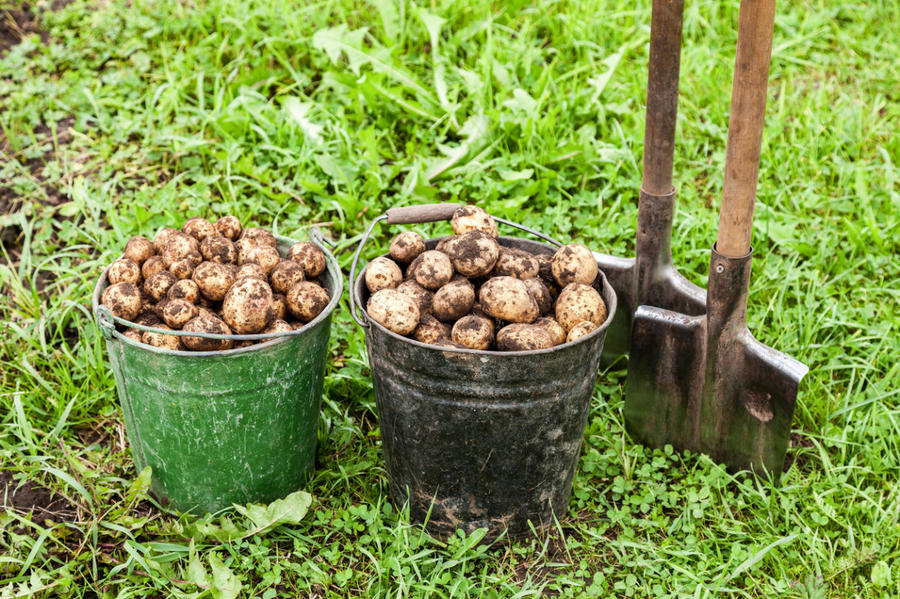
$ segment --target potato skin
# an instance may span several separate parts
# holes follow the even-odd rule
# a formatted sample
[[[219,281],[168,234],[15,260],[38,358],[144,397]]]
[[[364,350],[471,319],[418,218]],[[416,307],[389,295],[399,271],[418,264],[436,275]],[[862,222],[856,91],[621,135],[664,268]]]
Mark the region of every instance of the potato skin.
[[[365,271],[365,283],[371,294],[383,289],[394,289],[402,282],[403,276],[399,267],[393,260],[382,256],[375,259],[368,264]]]
[[[121,282],[108,286],[103,292],[101,298],[101,303],[115,316],[132,322],[141,312],[142,308],[141,293],[135,284],[128,282]]]
[[[552,258],[551,265],[553,275],[560,286],[564,288],[571,283],[576,282],[592,284],[598,273],[598,267],[597,262],[592,253],[587,247],[581,244],[569,244],[558,249]]]
[[[499,256],[493,271],[493,276],[512,276],[521,279],[527,279],[537,277],[539,273],[539,263],[535,257],[529,253],[515,248],[501,247]]]
[[[420,316],[419,322],[412,333],[413,339],[422,343],[431,344],[437,344],[440,340],[449,339],[451,332],[450,326],[438,320],[433,316],[429,314],[424,314]]]
[[[587,335],[599,328],[592,322],[584,320],[578,323],[571,328],[567,335],[566,342],[571,342]]]
[[[377,292],[370,297],[366,309],[369,317],[391,331],[401,335],[408,335],[414,331],[419,322],[420,318],[418,307],[412,299],[392,289],[384,289]]]
[[[524,351],[542,349],[547,349],[553,346],[553,341],[548,331],[542,327],[527,324],[515,323],[506,326],[499,330],[496,337],[497,347],[500,351]]]
[[[214,262],[225,264],[235,264],[237,260],[237,251],[232,242],[227,238],[219,234],[216,234],[205,237],[200,245],[200,252],[204,260]]]
[[[607,308],[600,294],[590,285],[582,283],[571,283],[563,289],[558,298],[555,309],[556,319],[568,332],[581,321],[589,321],[597,326],[601,326],[607,318]]]
[[[492,237],[497,238],[498,234],[497,225],[493,218],[483,209],[474,205],[466,205],[456,210],[451,221],[454,233],[458,235],[462,235],[473,230],[481,230],[488,234]]]
[[[547,314],[553,309],[554,302],[550,292],[539,277],[534,277],[523,280],[529,292],[535,300],[538,306],[541,317]]]
[[[475,294],[473,286],[467,280],[463,279],[449,282],[435,292],[432,307],[433,315],[439,320],[445,322],[453,322],[469,313],[475,301]]]
[[[322,275],[326,269],[327,261],[324,253],[315,243],[309,242],[299,242],[291,246],[287,254],[287,259],[297,262],[303,266],[305,275],[309,279]]]
[[[170,227],[164,227],[158,231],[152,242],[155,252],[159,255],[161,255],[171,236],[179,232],[175,229]]]
[[[235,279],[238,279],[246,277],[252,277],[259,278],[263,280],[267,280],[267,276],[264,270],[258,263],[249,262],[240,266],[236,274],[234,275]]]
[[[480,287],[479,294],[479,301],[481,308],[489,316],[513,323],[531,323],[539,317],[539,309],[536,302],[529,292],[524,282],[514,277],[503,276],[491,278]]]
[[[273,293],[273,299],[272,303],[273,317],[275,319],[286,319],[288,312],[285,294]]]
[[[213,225],[217,233],[222,236],[233,242],[239,238],[242,232],[242,225],[239,219],[232,215],[227,215],[218,219]]]
[[[502,250],[496,240],[488,234],[480,230],[473,230],[454,238],[453,242],[448,242],[443,251],[449,256],[455,271],[466,277],[482,277],[487,275],[494,269]]]
[[[192,332],[228,335],[233,333],[226,323],[211,314],[202,314],[192,319],[183,326],[182,331]],[[183,336],[182,340],[186,348],[193,351],[220,351],[234,348],[234,340],[228,339],[212,339],[190,336]]]
[[[144,281],[143,289],[154,301],[158,302],[165,298],[170,287],[176,283],[178,279],[171,272],[167,271],[160,271]]]
[[[545,316],[536,320],[533,324],[535,326],[539,326],[547,330],[551,337],[554,346],[562,344],[566,342],[567,334],[566,330],[553,318],[549,316]]]
[[[126,244],[124,252],[124,257],[133,261],[139,268],[144,262],[155,254],[153,243],[144,236],[134,236]]]
[[[202,262],[194,271],[192,279],[197,285],[201,295],[207,299],[213,301],[223,301],[232,285],[235,284],[235,278],[230,268],[226,265],[214,262]]]
[[[273,248],[277,248],[277,241],[272,233],[271,233],[265,229],[257,227],[252,227],[244,229],[239,239],[247,245],[254,246],[260,245],[269,246]]]
[[[427,289],[432,290],[436,290],[446,284],[452,279],[453,273],[453,266],[448,256],[441,252],[434,250],[427,250],[418,256],[410,265],[407,276],[411,275],[418,283]]]
[[[137,263],[126,257],[124,258],[119,258],[110,265],[107,276],[109,282],[112,284],[123,282],[128,282],[137,285],[141,284],[141,270]]]
[[[199,255],[199,242],[194,238],[183,233],[175,232],[170,235],[160,255],[167,270],[175,262],[183,258],[187,258],[191,257],[191,252],[196,251],[202,262],[202,256]]]
[[[273,291],[280,294],[286,294],[295,284],[305,280],[304,270],[298,263],[288,260],[282,260],[273,268],[269,276],[270,281]]]
[[[167,325],[173,329],[181,329],[186,323],[199,315],[198,307],[184,299],[173,299],[168,301],[162,311],[162,316]]]
[[[411,298],[416,302],[420,312],[420,315],[431,314],[432,312],[434,293],[418,284],[415,280],[405,280],[396,287],[397,291]]]
[[[193,258],[183,258],[172,263],[168,270],[180,280],[190,279],[196,265]]]
[[[289,311],[294,317],[303,322],[308,322],[314,319],[326,308],[330,301],[329,293],[325,289],[314,283],[309,281],[301,281],[293,286],[286,295],[286,301]]]
[[[490,319],[475,315],[468,315],[458,320],[453,326],[451,333],[451,340],[470,349],[483,350],[488,350],[494,342],[494,326]]]
[[[282,319],[275,319],[261,332],[266,334],[277,333],[282,333],[291,332],[295,329],[288,323]]]
[[[241,263],[256,263],[260,265],[267,277],[275,267],[281,262],[281,257],[276,248],[266,245],[258,245],[249,247]]]
[[[409,263],[426,250],[425,242],[421,235],[412,231],[406,231],[399,234],[392,239],[389,252],[392,259],[400,263]]]
[[[256,333],[265,328],[271,318],[272,292],[268,283],[259,279],[247,277],[236,281],[225,295],[222,307],[222,315],[226,324],[237,334],[251,334]]]
[[[217,233],[214,226],[207,219],[200,217],[194,217],[186,220],[182,226],[182,233],[189,235],[199,242],[203,241],[207,237],[218,234]]]
[[[163,349],[178,351],[184,349],[178,336],[170,335],[148,331],[144,331],[142,335],[142,342],[149,345]],[[168,326],[160,323],[156,328],[171,330]]]
[[[154,255],[147,259],[141,266],[141,273],[142,279],[146,280],[156,273],[166,269],[161,257],[157,255]]]
[[[200,291],[198,286],[192,279],[183,279],[178,281],[170,287],[167,293],[167,299],[171,300],[176,299],[183,299],[193,304],[197,304],[200,298]]]

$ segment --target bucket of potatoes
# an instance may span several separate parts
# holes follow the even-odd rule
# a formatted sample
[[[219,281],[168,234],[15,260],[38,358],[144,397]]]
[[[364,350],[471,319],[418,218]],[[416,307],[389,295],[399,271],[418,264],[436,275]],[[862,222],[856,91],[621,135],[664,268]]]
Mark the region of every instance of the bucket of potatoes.
[[[616,308],[616,296],[588,246],[577,243],[564,245],[539,232],[493,216],[475,205],[438,204],[390,209],[374,221],[359,246],[351,268],[351,315],[364,327],[392,501],[399,506],[409,505],[411,518],[442,538],[460,529],[488,528],[487,537],[524,535],[551,525],[567,508],[606,331]],[[387,252],[370,260],[357,277],[356,264],[376,223],[398,225],[451,220],[453,235],[428,239],[410,229],[393,235]],[[522,230],[543,241],[499,235],[497,224]]]

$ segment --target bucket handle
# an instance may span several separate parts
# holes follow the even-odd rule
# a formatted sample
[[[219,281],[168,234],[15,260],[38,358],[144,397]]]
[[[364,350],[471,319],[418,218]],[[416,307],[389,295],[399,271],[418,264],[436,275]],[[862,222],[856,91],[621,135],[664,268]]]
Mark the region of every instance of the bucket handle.
[[[351,264],[349,279],[350,311],[353,318],[361,327],[369,327],[368,317],[360,316],[354,293],[356,278],[356,271],[361,252],[377,223],[385,220],[387,225],[402,224],[417,224],[451,220],[454,214],[464,204],[452,203],[429,204],[391,208],[371,222],[357,248]],[[531,228],[499,217],[492,217],[495,221],[521,230],[537,237],[557,247],[565,245],[557,240]]]

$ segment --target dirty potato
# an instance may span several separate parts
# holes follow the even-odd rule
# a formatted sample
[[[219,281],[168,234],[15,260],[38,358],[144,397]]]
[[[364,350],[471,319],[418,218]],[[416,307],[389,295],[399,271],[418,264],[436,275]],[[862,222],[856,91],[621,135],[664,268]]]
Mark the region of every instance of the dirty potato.
[[[462,235],[473,230],[480,230],[488,234],[493,238],[497,238],[498,234],[497,225],[493,218],[484,210],[478,206],[468,205],[457,209],[453,216],[451,222],[455,235]]]
[[[170,335],[148,331],[144,331],[142,335],[142,342],[158,348],[172,350],[183,350],[182,344],[178,336]],[[158,324],[155,328],[166,330],[172,330],[166,324]]]
[[[194,217],[186,220],[183,224],[181,229],[182,233],[188,235],[201,242],[207,237],[218,234],[210,221],[204,218],[198,217]]]
[[[448,256],[441,252],[434,250],[428,250],[419,255],[410,265],[407,275],[411,275],[414,280],[427,289],[436,290],[449,282],[452,278],[454,272],[452,264]]]
[[[449,235],[439,240],[435,247],[435,250],[440,252],[447,253],[448,248],[453,244],[458,237],[457,235]]]
[[[203,257],[199,253],[199,242],[194,238],[183,233],[176,232],[170,235],[160,255],[167,270],[175,262],[181,259],[192,257],[195,251],[201,262]]]
[[[225,264],[234,264],[237,260],[237,251],[232,242],[227,238],[219,234],[215,234],[206,237],[200,244],[200,252],[204,260],[214,262]]]
[[[375,259],[366,266],[365,273],[365,283],[371,294],[383,289],[394,289],[402,282],[403,276],[399,267],[394,261],[389,258],[381,256]]]
[[[426,250],[425,242],[421,235],[412,231],[405,231],[394,237],[390,244],[390,256],[397,262],[406,264],[413,260],[419,255]]]
[[[537,277],[539,273],[539,263],[533,255],[523,250],[515,248],[501,247],[499,256],[493,271],[493,276],[512,276],[521,279],[525,279]]]
[[[553,342],[549,333],[545,328],[527,324],[515,323],[506,326],[499,330],[496,337],[497,347],[500,351],[522,351],[542,349],[547,349],[553,346]]]
[[[142,332],[136,329],[130,328],[125,330],[122,334],[125,338],[138,342],[142,342]]]
[[[219,318],[207,312],[201,314],[189,321],[182,327],[182,331],[200,333],[227,335],[234,334],[228,325]],[[193,351],[218,351],[232,349],[234,345],[234,340],[228,339],[214,339],[190,336],[183,336],[182,341],[186,348]]]
[[[235,275],[235,280],[246,277],[252,277],[267,280],[267,275],[261,266],[256,263],[249,262],[241,265]]]
[[[281,261],[281,257],[277,249],[271,246],[265,245],[257,245],[249,247],[240,263],[242,264],[249,263],[254,263],[259,264],[262,269],[267,276]]]
[[[186,323],[199,315],[198,307],[184,299],[173,299],[168,301],[162,311],[162,317],[166,324],[173,329],[181,329]]]
[[[196,265],[193,258],[183,258],[172,263],[168,270],[180,280],[190,279]]]
[[[297,262],[304,268],[305,276],[309,279],[322,275],[326,269],[326,258],[324,253],[315,243],[309,242],[299,242],[291,246],[287,254],[287,259]]]
[[[434,293],[426,289],[420,285],[414,280],[408,280],[399,284],[396,288],[397,291],[409,297],[415,301],[419,309],[421,315],[431,314],[434,295]]]
[[[141,266],[141,273],[142,279],[146,280],[156,273],[166,269],[161,257],[157,255],[154,255],[147,259]]]
[[[193,304],[197,304],[200,297],[200,293],[198,285],[192,279],[184,279],[178,281],[171,286],[167,293],[167,299],[171,300],[178,299],[183,299]]]
[[[286,319],[288,314],[288,309],[285,295],[278,293],[273,293],[272,308],[274,319]]]
[[[539,326],[547,330],[551,337],[554,346],[559,345],[566,342],[567,332],[553,317],[545,316],[534,321],[533,326]]]
[[[451,333],[451,340],[470,349],[483,350],[488,350],[494,341],[494,327],[493,323],[490,319],[474,315],[468,315],[458,320],[453,326]]]
[[[541,316],[548,314],[553,308],[554,304],[552,295],[545,285],[539,277],[534,277],[523,280],[529,292],[535,300],[538,306],[539,310]]]
[[[566,342],[571,342],[587,335],[596,330],[599,327],[592,322],[585,320],[578,323],[571,328],[567,335]]]
[[[233,242],[239,238],[242,232],[242,226],[240,220],[236,217],[232,215],[227,215],[220,218],[214,223],[214,227],[217,233],[222,236]]]
[[[167,296],[169,288],[176,283],[178,279],[170,271],[160,271],[144,281],[143,290],[153,301],[158,302]]]
[[[444,251],[449,257],[455,271],[466,277],[482,277],[488,275],[495,267],[502,251],[496,240],[488,234],[480,230],[473,230],[454,238],[454,240],[445,245]]]
[[[158,231],[152,242],[155,253],[161,255],[168,241],[174,233],[175,234],[179,232],[175,229],[170,227],[164,227]]]
[[[135,284],[128,282],[122,282],[108,286],[103,292],[101,298],[101,303],[110,310],[114,316],[130,321],[136,318],[141,312],[142,308],[141,295],[139,290]]]
[[[231,269],[226,265],[214,262],[202,262],[194,271],[192,279],[197,285],[202,296],[211,301],[222,301],[234,283],[235,279]]]
[[[415,302],[410,298],[393,289],[382,289],[371,296],[368,301],[367,312],[371,318],[392,332],[402,335],[408,335],[414,331],[420,320],[419,310]]]
[[[314,319],[326,308],[330,301],[330,297],[328,293],[325,289],[314,283],[309,281],[301,281],[293,286],[286,295],[286,301],[289,311],[294,317],[303,322],[308,322]]]
[[[248,245],[255,246],[261,245],[265,246],[269,246],[273,248],[277,248],[277,241],[273,234],[263,228],[252,227],[244,229],[239,239],[241,241]]]
[[[256,333],[263,329],[271,319],[272,291],[268,283],[256,278],[247,277],[236,281],[226,293],[222,306],[222,315],[224,320],[233,331],[238,334],[251,334]],[[202,293],[204,287],[198,282]]]
[[[261,332],[265,334],[280,333],[292,332],[294,329],[289,323],[284,320],[280,319],[275,319]]]
[[[162,319],[152,310],[148,310],[145,305],[144,311],[132,322],[147,327],[154,327],[159,324],[163,323]]]
[[[451,334],[451,330],[450,326],[438,320],[433,316],[429,314],[424,314],[420,316],[419,322],[412,333],[412,338],[422,343],[431,344],[437,344],[440,340],[449,338]]]
[[[475,300],[475,293],[472,284],[465,279],[451,281],[437,290],[434,295],[432,307],[433,315],[439,320],[446,322],[452,322],[457,320],[469,313]]]
[[[155,254],[153,243],[144,236],[134,236],[126,244],[124,252],[124,257],[133,261],[136,265],[141,266],[144,262]]]
[[[128,258],[119,258],[110,265],[107,276],[109,283],[114,284],[124,282],[132,283],[136,285],[140,284],[141,280],[141,270],[137,263]]]
[[[281,260],[270,273],[269,278],[273,291],[280,294],[286,294],[295,284],[305,280],[303,268],[298,263],[288,260]]]
[[[597,262],[592,253],[586,246],[579,244],[570,244],[559,248],[552,258],[551,267],[553,276],[561,287],[564,288],[571,283],[576,282],[588,284],[592,284],[598,273],[598,267]]]
[[[571,283],[565,287],[558,297],[555,309],[556,319],[568,332],[581,321],[588,321],[598,326],[602,325],[607,317],[607,310],[604,301],[599,293],[590,285],[582,283]]]
[[[479,302],[483,311],[490,316],[507,322],[518,323],[530,323],[537,319],[540,313],[537,303],[530,293],[524,282],[516,278],[507,276],[493,277],[483,284],[479,291]]]

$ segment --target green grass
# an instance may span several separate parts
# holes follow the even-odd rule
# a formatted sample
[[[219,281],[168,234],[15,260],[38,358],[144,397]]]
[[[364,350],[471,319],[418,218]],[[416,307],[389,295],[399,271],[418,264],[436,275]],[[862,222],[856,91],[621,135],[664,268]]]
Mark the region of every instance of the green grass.
[[[900,378],[898,330],[900,290],[900,77],[898,71],[900,4],[895,1],[842,4],[808,1],[779,3],[756,216],[749,324],[756,337],[810,365],[793,423],[800,443],[779,487],[730,475],[704,457],[648,449],[633,443],[623,430],[623,375],[600,373],[570,507],[553,532],[537,539],[487,546],[476,536],[434,541],[389,504],[363,338],[342,304],[333,331],[312,506],[304,519],[237,540],[218,540],[216,529],[149,508],[126,445],[112,376],[88,307],[94,280],[129,238],[194,216],[235,215],[300,237],[316,222],[342,245],[351,247],[366,223],[391,205],[441,201],[477,202],[494,213],[614,255],[632,253],[639,185],[650,2],[462,2],[350,1],[73,2],[55,12],[48,0],[33,2],[49,41],[33,34],[0,57],[0,226],[4,227],[0,353],[0,469],[59,494],[65,517],[39,518],[7,510],[0,517],[0,598],[38,593],[71,597],[226,596],[240,583],[242,596],[538,596],[543,594],[652,597],[900,597]],[[676,165],[679,194],[674,239],[675,262],[689,279],[704,285],[721,186],[738,2],[721,3],[687,3]],[[380,228],[370,256],[386,245],[392,230]],[[229,514],[237,528],[250,526],[240,514]],[[351,252],[343,250],[338,259],[347,270]],[[18,5],[4,1],[0,17]]]

